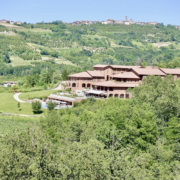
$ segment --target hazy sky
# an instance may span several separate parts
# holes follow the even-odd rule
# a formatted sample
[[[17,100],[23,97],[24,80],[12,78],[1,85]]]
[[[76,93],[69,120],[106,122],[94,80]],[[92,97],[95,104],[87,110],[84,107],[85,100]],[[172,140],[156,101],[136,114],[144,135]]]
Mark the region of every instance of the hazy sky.
[[[39,22],[49,22],[57,20],[61,20],[64,22],[72,22],[76,20],[93,20],[100,21],[110,19],[119,20],[123,20],[125,16],[128,16],[128,19],[133,19],[134,21],[151,22],[153,21],[166,24],[180,25],[180,0],[117,0],[5,0],[1,0],[0,9],[0,19],[10,20],[34,23]]]

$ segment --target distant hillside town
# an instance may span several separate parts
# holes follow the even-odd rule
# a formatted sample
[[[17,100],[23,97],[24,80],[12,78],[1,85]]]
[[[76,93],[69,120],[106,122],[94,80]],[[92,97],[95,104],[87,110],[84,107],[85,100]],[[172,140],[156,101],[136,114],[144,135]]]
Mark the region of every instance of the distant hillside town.
[[[19,21],[15,22],[14,21],[2,19],[0,22],[1,23],[14,24],[20,24],[18,25],[23,24]]]
[[[104,25],[118,24],[127,25],[133,24],[144,25],[151,25],[149,24],[155,25],[158,23],[156,22],[136,22],[131,19],[129,21],[126,15],[125,18],[125,20],[119,20],[109,19],[106,21],[99,22],[102,23]],[[84,24],[88,25],[95,24],[100,21],[76,21],[71,24],[73,25],[79,25]]]
[[[128,25],[134,24],[141,25],[156,25],[159,23],[155,22],[136,22],[131,19],[129,21],[126,15],[125,18],[125,20],[117,20],[109,19],[106,21],[83,21],[85,20],[79,21],[75,21],[71,23],[62,22],[65,24],[72,24],[73,26],[86,25],[90,25],[98,23],[102,23],[104,25],[114,25],[112,24]],[[23,23],[19,21],[16,22],[8,20],[2,19],[0,22],[1,23],[16,24],[20,25]],[[180,29],[180,26],[174,26],[178,29]]]
[[[115,24],[128,25],[134,24],[141,25],[156,25],[159,23],[155,22],[136,22],[131,19],[129,21],[126,15],[125,17],[125,20],[119,20],[109,19],[106,21],[100,21],[102,22],[98,21],[78,21],[72,22],[73,27],[74,26],[83,25],[89,25],[98,23],[102,23],[104,25],[111,25]],[[180,29],[180,26],[176,26],[177,29]]]

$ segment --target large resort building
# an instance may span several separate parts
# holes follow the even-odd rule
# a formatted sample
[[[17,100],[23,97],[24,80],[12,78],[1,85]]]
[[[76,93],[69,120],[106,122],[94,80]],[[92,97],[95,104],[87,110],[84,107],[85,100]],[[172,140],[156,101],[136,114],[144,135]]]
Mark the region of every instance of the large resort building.
[[[133,87],[138,86],[142,79],[149,75],[160,76],[164,79],[164,76],[168,74],[172,74],[176,80],[180,77],[180,69],[169,69],[153,67],[151,66],[144,68],[140,66],[131,66],[109,65],[96,65],[92,67],[95,69],[92,71],[87,71],[71,75],[69,75],[69,80],[66,81],[66,88],[70,88],[71,90],[72,91],[83,90],[87,96],[99,97],[106,98],[110,97],[121,98],[130,98],[129,93],[125,92],[129,88],[135,88]]]
[[[69,80],[65,80],[65,85],[62,86],[65,88],[70,88],[71,92],[70,94],[64,93],[55,94],[57,95],[52,94],[48,96],[48,100],[55,102],[59,107],[56,108],[72,107],[75,102],[79,102],[89,97],[100,98],[108,98],[110,97],[126,99],[131,97],[127,90],[129,88],[133,88],[137,86],[141,83],[142,79],[150,75],[159,76],[162,78],[169,74],[173,75],[175,80],[180,78],[180,69],[170,69],[162,68],[158,69],[157,67],[151,66],[144,67],[138,66],[131,66],[109,65],[95,65],[93,71],[87,71],[75,74],[69,75]]]

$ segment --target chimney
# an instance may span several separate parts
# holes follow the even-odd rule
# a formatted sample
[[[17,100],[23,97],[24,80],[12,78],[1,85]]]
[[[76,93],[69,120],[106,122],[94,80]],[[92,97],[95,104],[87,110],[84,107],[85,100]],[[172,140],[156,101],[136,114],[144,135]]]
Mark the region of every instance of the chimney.
[[[125,16],[125,21],[127,21],[127,16]]]

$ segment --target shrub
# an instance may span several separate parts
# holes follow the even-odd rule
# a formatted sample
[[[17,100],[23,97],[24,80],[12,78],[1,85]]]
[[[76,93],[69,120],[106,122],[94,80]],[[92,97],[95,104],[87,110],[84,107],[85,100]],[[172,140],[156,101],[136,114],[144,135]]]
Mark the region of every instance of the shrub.
[[[41,109],[41,103],[38,101],[34,101],[36,102],[32,102],[32,108],[34,113],[36,114],[40,113]]]
[[[73,107],[78,107],[79,106],[79,102],[74,102]]]
[[[56,103],[52,102],[53,101],[49,101],[47,104],[48,106],[48,110],[51,111],[56,107]]]
[[[41,81],[39,82],[38,82],[37,86],[43,86],[45,84],[43,83],[45,82]]]
[[[44,84],[43,88],[46,90],[47,90],[47,84]]]
[[[24,81],[20,80],[22,81],[18,81],[18,84],[19,86],[23,86],[24,85]]]
[[[72,91],[70,90],[72,89],[68,88],[65,90],[70,93]]]

